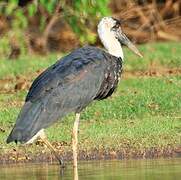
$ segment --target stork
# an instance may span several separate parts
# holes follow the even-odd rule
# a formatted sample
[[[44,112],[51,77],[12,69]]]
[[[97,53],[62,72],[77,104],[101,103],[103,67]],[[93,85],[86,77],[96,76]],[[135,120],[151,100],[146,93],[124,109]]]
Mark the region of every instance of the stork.
[[[126,45],[130,49],[139,56],[143,57],[138,50],[126,36],[122,30],[120,21],[111,17],[103,17],[98,25],[98,34],[106,50],[91,46],[85,46],[75,50],[68,55],[62,58],[39,75],[34,81],[26,97],[25,102],[17,118],[17,120],[7,140],[7,144],[13,141],[23,143],[31,143],[38,138],[41,138],[44,143],[51,149],[63,167],[63,160],[59,156],[56,150],[47,139],[45,134],[44,129],[50,126],[71,112],[75,112],[75,120],[73,128],[72,145],[73,143],[73,163],[74,167],[77,167],[77,148],[78,140],[77,136],[80,117],[80,113],[94,100],[102,100],[112,95],[118,84],[122,70],[123,52],[122,45]]]

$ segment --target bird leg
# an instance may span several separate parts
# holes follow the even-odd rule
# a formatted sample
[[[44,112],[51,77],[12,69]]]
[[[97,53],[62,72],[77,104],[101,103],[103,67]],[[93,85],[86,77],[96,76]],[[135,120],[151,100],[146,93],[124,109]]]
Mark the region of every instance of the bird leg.
[[[59,156],[56,150],[48,140],[44,132],[43,134],[39,134],[41,135],[39,136],[43,143],[47,146],[57,159],[59,162],[62,168],[64,167],[64,162],[63,161]]]
[[[77,168],[77,155],[78,157],[77,152],[78,138],[78,129],[80,117],[80,113],[76,113],[76,117],[74,123],[72,134],[72,141],[73,155],[73,164],[74,168]]]

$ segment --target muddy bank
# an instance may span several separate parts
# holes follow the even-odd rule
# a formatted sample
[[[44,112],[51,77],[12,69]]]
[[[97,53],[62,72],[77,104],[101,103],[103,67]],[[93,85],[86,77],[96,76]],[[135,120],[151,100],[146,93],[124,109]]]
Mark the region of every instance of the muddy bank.
[[[129,159],[137,159],[156,158],[181,157],[181,147],[174,147],[166,146],[168,147],[160,148],[152,148],[139,150],[133,149],[100,149],[84,150],[80,150],[79,153],[79,160],[98,160]],[[37,163],[50,162],[48,163],[56,162],[58,163],[54,156],[51,152],[42,150],[41,152],[28,152],[25,150],[21,150],[11,149],[7,154],[7,152],[3,154],[1,151],[0,156],[0,164],[7,164],[28,163]],[[66,151],[58,151],[60,156],[64,159],[65,162],[73,160],[72,159],[72,152],[73,151],[70,150]]]

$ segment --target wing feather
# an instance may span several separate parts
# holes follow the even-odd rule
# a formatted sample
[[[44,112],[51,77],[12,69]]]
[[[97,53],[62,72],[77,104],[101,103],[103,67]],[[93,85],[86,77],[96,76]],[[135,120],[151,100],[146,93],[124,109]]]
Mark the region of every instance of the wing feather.
[[[16,123],[9,137],[7,142],[15,141],[26,142],[30,139],[40,130],[46,128],[55,122],[60,118],[71,112],[79,112],[89,104],[94,99],[98,92],[100,88],[104,78],[104,68],[106,68],[106,65],[103,60],[104,59],[103,54],[104,51],[91,47],[85,47],[75,51],[61,60],[56,63],[43,72],[33,83],[26,98],[26,102],[19,115]]]

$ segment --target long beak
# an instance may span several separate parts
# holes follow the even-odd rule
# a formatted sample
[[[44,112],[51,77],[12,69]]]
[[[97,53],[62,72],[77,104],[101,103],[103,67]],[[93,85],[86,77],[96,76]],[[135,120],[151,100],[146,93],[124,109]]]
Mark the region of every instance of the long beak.
[[[118,34],[118,39],[120,43],[125,45],[137,55],[140,57],[144,57],[142,55],[136,47],[126,36],[123,32],[119,33]]]

